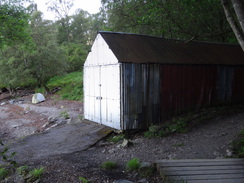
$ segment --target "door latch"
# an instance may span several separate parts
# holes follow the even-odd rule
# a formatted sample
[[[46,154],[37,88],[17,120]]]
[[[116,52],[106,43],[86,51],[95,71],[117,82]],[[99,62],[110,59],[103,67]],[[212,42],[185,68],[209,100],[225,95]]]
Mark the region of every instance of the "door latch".
[[[98,100],[102,100],[102,97],[101,96],[97,96],[96,99]]]

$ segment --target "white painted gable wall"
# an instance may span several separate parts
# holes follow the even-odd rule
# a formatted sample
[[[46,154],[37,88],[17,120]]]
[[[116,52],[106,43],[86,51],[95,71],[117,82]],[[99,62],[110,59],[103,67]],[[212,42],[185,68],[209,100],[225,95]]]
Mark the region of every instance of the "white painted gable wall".
[[[113,53],[109,48],[107,44],[99,33],[96,39],[84,65],[84,118],[102,124],[109,126],[116,129],[121,129],[120,120],[120,65],[117,59]]]
[[[88,55],[87,59],[84,65],[85,66],[95,66],[102,65],[117,64],[118,62],[117,58],[115,56],[105,41],[100,34],[98,34],[91,49],[91,51]]]

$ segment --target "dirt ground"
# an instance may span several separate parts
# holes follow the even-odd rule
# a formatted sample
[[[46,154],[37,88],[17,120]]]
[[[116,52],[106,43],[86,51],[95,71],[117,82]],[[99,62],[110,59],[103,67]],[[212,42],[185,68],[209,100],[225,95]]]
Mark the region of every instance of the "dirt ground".
[[[77,148],[77,144],[84,143],[81,138],[71,139],[76,143],[65,143],[67,139],[63,140],[64,147],[61,142],[46,143],[46,147],[53,146],[60,147],[60,151],[43,151],[41,143],[37,140],[32,143],[40,144],[40,152],[41,156],[37,156],[33,153],[21,153],[26,149],[28,144],[25,140],[32,139],[34,135],[44,136],[48,134],[57,135],[64,132],[65,128],[71,130],[73,134],[79,133],[78,128],[82,128],[91,123],[82,121],[83,110],[81,102],[71,101],[59,101],[57,96],[53,95],[48,96],[45,102],[35,105],[30,104],[31,98],[33,93],[24,91],[21,96],[13,101],[7,94],[0,94],[0,139],[3,139],[5,143],[16,149],[18,161],[22,164],[34,167],[45,167],[45,173],[40,182],[49,183],[72,183],[79,182],[79,177],[84,177],[92,183],[108,183],[120,180],[126,180],[134,182],[145,182],[156,183],[161,182],[159,174],[155,173],[150,177],[144,178],[137,173],[129,173],[125,171],[125,164],[132,158],[139,158],[141,162],[152,162],[162,159],[207,159],[224,158],[231,155],[231,143],[236,137],[240,130],[244,128],[244,110],[243,106],[234,111],[221,116],[216,116],[214,119],[202,121],[199,123],[192,122],[191,128],[185,133],[176,133],[163,138],[154,138],[148,139],[143,137],[143,132],[129,133],[128,136],[133,145],[129,147],[122,147],[121,142],[117,143],[110,143],[104,137],[108,131],[103,129],[103,126],[98,125],[104,133],[100,141],[91,146],[90,145],[83,149]],[[67,124],[63,124],[49,129],[50,125],[44,127],[50,116],[60,115],[61,114],[67,113],[71,119]],[[118,163],[118,168],[110,171],[101,169],[100,166],[104,161],[112,161]],[[87,136],[87,142],[93,137]],[[29,145],[29,149],[35,149]],[[88,134],[83,134],[83,138]],[[69,138],[70,134],[65,136]]]

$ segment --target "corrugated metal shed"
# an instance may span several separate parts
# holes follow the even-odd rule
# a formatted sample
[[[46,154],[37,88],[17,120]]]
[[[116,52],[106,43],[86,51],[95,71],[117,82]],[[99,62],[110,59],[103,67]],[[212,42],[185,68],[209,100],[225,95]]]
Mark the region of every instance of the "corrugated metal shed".
[[[142,35],[108,32],[99,32],[104,39],[107,43],[119,61],[123,63],[151,63],[174,64],[209,64],[232,65],[244,65],[244,54],[239,45],[233,45],[212,43],[196,42],[190,42],[186,43],[182,41],[172,40],[156,37]]]
[[[162,123],[165,118],[188,111],[217,104],[241,102],[244,101],[244,54],[239,45],[216,44],[195,42],[185,43],[183,41],[169,40],[155,37],[132,34],[104,32],[100,32],[97,37],[85,64],[84,71],[84,85],[85,107],[85,118],[122,130],[145,128],[155,123]]]

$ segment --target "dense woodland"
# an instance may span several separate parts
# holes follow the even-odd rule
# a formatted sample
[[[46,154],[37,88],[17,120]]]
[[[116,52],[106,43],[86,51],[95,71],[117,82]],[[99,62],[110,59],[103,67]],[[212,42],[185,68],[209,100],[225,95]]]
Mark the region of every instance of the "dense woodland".
[[[73,15],[69,14],[70,10],[75,8],[72,0],[50,0],[46,7],[55,15],[56,20],[47,20],[43,18],[43,13],[38,10],[38,6],[29,0],[0,0],[0,88],[7,88],[11,92],[18,87],[30,87],[34,88],[42,86],[48,93],[47,81],[55,76],[78,71],[82,71],[82,67],[98,30],[120,32],[126,32],[150,35],[176,39],[186,40],[186,43],[192,40],[240,44],[244,47],[244,4],[243,0],[151,0],[101,0],[102,6],[99,13],[95,14],[91,14],[81,9],[77,9]]]

